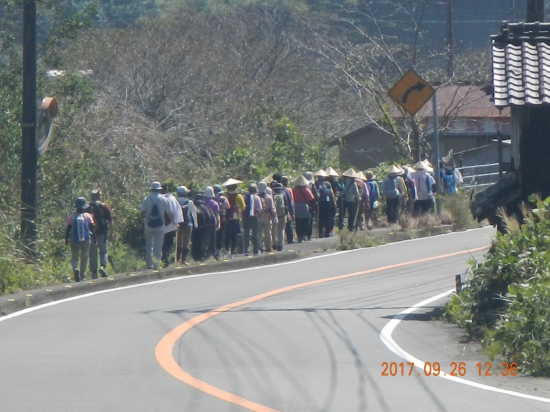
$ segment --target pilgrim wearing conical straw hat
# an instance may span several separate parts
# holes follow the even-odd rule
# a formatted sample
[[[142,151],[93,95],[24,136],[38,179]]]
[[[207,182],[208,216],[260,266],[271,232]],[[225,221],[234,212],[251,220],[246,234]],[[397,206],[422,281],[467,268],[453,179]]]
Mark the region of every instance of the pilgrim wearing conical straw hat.
[[[434,194],[432,188],[435,183],[434,177],[429,173],[434,170],[429,166],[427,165],[425,161],[417,162],[414,167],[417,170],[409,176],[415,183],[416,195],[416,199],[413,206],[414,215],[422,215],[434,210],[433,209],[434,203]]]
[[[400,175],[404,173],[403,169],[395,165],[392,165],[386,169],[386,173],[389,175]]]
[[[343,189],[340,191],[339,202],[340,211],[338,219],[338,226],[340,230],[344,228],[344,219],[347,214],[348,224],[347,228],[350,232],[354,230],[357,213],[357,204],[360,199],[360,194],[355,180],[357,173],[352,167],[342,174],[343,180]]]
[[[339,173],[335,171],[336,170],[331,167],[328,167],[326,170],[326,172],[328,176],[332,176],[339,177],[340,175]]]
[[[303,175],[300,175],[299,177],[294,180],[294,182],[293,182],[295,187],[304,186],[309,186],[309,182],[310,183]]]
[[[314,176],[317,177],[327,177],[329,176],[327,172],[326,173],[323,169],[319,169],[318,171],[314,173]]]
[[[342,176],[353,178],[355,178],[357,176],[357,172],[352,168],[351,168],[342,173]]]

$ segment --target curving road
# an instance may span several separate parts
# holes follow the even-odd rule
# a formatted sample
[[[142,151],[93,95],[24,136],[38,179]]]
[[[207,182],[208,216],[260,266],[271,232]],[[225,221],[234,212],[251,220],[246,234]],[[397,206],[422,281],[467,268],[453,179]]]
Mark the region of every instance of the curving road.
[[[445,301],[444,294],[454,287],[454,275],[465,271],[470,257],[481,257],[495,231],[483,229],[353,251],[336,253],[268,267],[181,278],[101,292],[24,311],[0,319],[0,402],[3,410],[54,412],[63,411],[206,411],[471,411],[496,410],[548,411],[550,387],[546,381],[517,376],[479,376],[477,363],[481,361],[483,374],[487,360],[470,344],[458,343],[461,334],[453,326],[427,321],[430,313]],[[437,364],[446,376],[426,376],[427,366]],[[454,364],[461,365],[465,376],[450,377]],[[491,373],[502,374],[502,369],[492,368]],[[382,376],[387,362],[389,376]],[[420,302],[421,308],[409,309]]]

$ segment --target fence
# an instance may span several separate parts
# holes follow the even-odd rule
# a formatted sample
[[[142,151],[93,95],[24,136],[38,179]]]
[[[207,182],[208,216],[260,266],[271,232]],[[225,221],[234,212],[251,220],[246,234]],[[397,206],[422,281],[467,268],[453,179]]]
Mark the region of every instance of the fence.
[[[492,163],[489,164],[469,166],[465,166],[457,168],[461,173],[463,177],[463,188],[467,189],[470,188],[483,188],[497,182],[500,178],[499,163]]]

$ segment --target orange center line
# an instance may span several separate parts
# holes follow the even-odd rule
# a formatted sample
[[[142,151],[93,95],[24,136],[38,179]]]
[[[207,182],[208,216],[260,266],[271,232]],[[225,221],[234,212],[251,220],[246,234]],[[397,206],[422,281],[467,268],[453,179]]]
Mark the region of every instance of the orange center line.
[[[467,250],[410,261],[343,275],[306,282],[269,291],[249,298],[225,305],[195,317],[179,325],[162,338],[155,350],[155,356],[160,365],[171,375],[177,379],[203,392],[225,401],[238,405],[255,412],[279,412],[268,407],[248,400],[220,389],[196,378],[183,370],[173,357],[173,349],[175,344],[184,334],[197,325],[213,317],[236,308],[252,303],[286,292],[306,287],[320,284],[402,267],[479,251],[487,249],[486,246]]]

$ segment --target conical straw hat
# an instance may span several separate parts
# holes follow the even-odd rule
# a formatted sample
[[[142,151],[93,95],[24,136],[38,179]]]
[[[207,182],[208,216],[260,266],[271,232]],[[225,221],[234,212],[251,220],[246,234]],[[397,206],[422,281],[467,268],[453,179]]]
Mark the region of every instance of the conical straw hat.
[[[272,174],[268,176],[264,177],[261,181],[267,184],[270,184],[273,180]]]
[[[294,180],[294,186],[309,186],[309,182],[302,174],[295,179]]]
[[[229,186],[236,185],[243,183],[242,181],[236,179],[230,178],[227,181],[220,185],[223,187]]]
[[[417,162],[414,166],[414,169],[417,170],[425,170],[426,166],[422,161]]]
[[[341,175],[343,176],[355,178],[357,176],[357,172],[352,168],[351,168],[347,170]]]
[[[368,180],[364,173],[362,172],[364,171],[360,171],[358,172],[356,177],[359,179],[364,180],[362,181],[366,181]]]
[[[293,181],[294,185],[295,186],[309,186],[310,182],[302,175],[301,175]]]
[[[319,169],[314,175],[314,176],[318,176],[327,177],[329,176],[328,173],[323,170],[324,169]]]
[[[386,171],[387,174],[393,174],[400,175],[404,173],[403,169],[400,168],[395,165],[391,165]]]
[[[327,175],[330,176],[336,176],[336,177],[340,176],[338,172],[335,171],[332,167],[328,167],[326,170]]]

